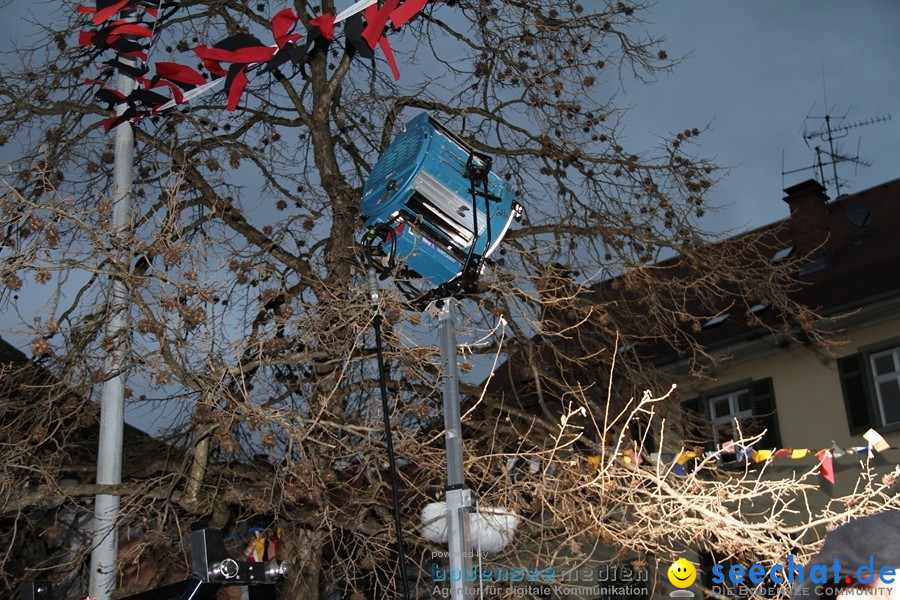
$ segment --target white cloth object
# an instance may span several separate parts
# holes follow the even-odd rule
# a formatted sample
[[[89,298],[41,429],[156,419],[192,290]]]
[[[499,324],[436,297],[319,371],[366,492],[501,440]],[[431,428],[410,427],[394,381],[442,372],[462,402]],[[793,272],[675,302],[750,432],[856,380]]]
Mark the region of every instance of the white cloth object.
[[[514,512],[502,508],[486,507],[470,514],[471,549],[494,553],[499,552],[511,542],[522,517]],[[421,517],[422,522],[421,531],[423,537],[435,543],[446,544],[448,540],[447,521],[447,510],[446,501],[428,503],[422,510]]]

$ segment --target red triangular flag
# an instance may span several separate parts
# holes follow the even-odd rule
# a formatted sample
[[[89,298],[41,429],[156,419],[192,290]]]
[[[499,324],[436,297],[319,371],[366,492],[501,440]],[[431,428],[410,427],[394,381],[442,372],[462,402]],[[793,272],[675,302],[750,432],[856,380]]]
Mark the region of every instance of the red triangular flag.
[[[227,62],[238,64],[247,64],[264,62],[270,59],[277,49],[264,46],[245,47],[234,50],[229,50],[213,47],[199,46],[194,48],[194,52],[203,60],[207,60]]]
[[[237,70],[231,82],[228,91],[228,95],[226,109],[228,111],[233,111],[236,109],[242,94],[248,82],[248,78],[246,76],[246,65]]]
[[[379,40],[379,45],[382,49],[385,55],[385,57],[392,71],[395,80],[399,80],[400,77],[394,56],[387,37],[383,36]]]
[[[362,36],[373,50],[383,34],[384,28],[390,15],[398,6],[400,0],[387,0],[384,5],[379,8],[374,4],[368,7],[365,11],[365,17],[367,24]]]
[[[833,459],[831,451],[827,449],[817,452],[817,456],[820,462],[819,467],[820,475],[832,484],[836,483],[835,482]]]
[[[131,23],[119,21],[110,24],[111,34],[116,35],[124,35],[129,34],[139,37],[152,38],[152,31],[145,26],[137,23]]]
[[[310,25],[313,26],[318,27],[321,35],[330,41],[334,41],[334,31],[335,15],[327,14],[327,13],[310,20]]]
[[[207,82],[205,78],[193,68],[172,62],[155,62],[156,73],[160,78],[190,87],[205,85]]]
[[[128,4],[130,0],[118,0],[110,3],[102,3],[98,2],[98,7],[94,15],[94,23],[99,25],[113,16],[117,12]],[[100,4],[104,4],[105,5],[101,8]]]
[[[176,104],[185,104],[183,92],[175,83],[162,78],[153,78],[153,80],[143,80],[144,89],[149,90],[160,87],[168,87],[172,94],[173,100]],[[151,112],[155,117],[158,107],[154,107]]]

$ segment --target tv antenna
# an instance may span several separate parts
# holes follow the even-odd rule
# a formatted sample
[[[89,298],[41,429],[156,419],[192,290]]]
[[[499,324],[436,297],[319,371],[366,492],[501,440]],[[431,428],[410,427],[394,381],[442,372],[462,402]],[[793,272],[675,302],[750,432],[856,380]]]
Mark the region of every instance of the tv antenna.
[[[826,108],[825,114],[821,116],[812,116],[813,107],[804,122],[812,120],[823,121],[822,125],[813,130],[807,129],[804,123],[802,135],[807,147],[816,140],[820,142],[814,148],[816,155],[815,164],[805,167],[786,171],[782,170],[782,176],[811,169],[817,172],[819,180],[826,188],[833,185],[838,198],[841,194],[841,187],[842,181],[838,174],[838,164],[848,162],[858,166],[871,167],[871,162],[860,158],[858,141],[856,154],[852,156],[844,153],[837,142],[842,139],[848,137],[853,129],[884,122],[891,121],[891,114],[845,123],[846,113],[839,117],[833,117],[833,109]],[[826,175],[826,168],[831,166],[831,177]]]
[[[819,181],[826,188],[833,184],[837,197],[841,196],[841,180],[838,174],[838,164],[846,162],[859,166],[869,167],[872,163],[859,157],[860,140],[857,140],[857,151],[854,157],[844,154],[836,141],[848,137],[853,129],[884,122],[892,120],[889,114],[853,122],[845,123],[847,113],[839,117],[833,117],[834,107],[828,108],[827,89],[825,83],[825,67],[823,58],[822,65],[822,77],[825,114],[821,116],[812,116],[815,103],[806,116],[802,130],[802,135],[807,147],[817,139],[820,143],[815,146],[816,160],[812,166],[786,171],[782,165],[782,176],[811,169],[818,172]],[[825,122],[814,130],[808,129],[806,125],[811,120]],[[831,166],[832,177],[826,177],[826,169]],[[823,143],[827,143],[827,149],[823,147]]]

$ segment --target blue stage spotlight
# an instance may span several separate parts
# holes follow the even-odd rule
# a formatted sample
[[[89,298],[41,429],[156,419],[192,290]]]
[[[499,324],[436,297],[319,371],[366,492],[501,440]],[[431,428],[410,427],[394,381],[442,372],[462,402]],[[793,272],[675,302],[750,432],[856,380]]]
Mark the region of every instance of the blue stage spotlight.
[[[422,300],[452,295],[471,286],[482,272],[485,259],[495,250],[506,233],[513,219],[521,214],[521,207],[515,202],[509,185],[492,171],[492,158],[477,151],[425,112],[411,120],[395,138],[374,167],[366,184],[361,204],[367,230],[364,243],[369,263],[386,277],[400,266],[399,278],[424,279],[420,289],[397,282],[410,299]]]

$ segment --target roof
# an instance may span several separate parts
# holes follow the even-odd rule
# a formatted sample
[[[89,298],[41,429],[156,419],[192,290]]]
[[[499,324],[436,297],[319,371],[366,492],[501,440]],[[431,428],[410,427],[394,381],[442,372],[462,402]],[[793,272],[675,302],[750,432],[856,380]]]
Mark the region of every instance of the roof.
[[[84,467],[95,463],[99,438],[99,406],[90,400],[90,389],[75,389],[60,381],[49,369],[30,359],[22,352],[0,337],[0,425],[11,424],[15,426],[0,427],[0,446],[15,447],[31,461],[48,461],[62,472],[73,469],[75,474],[82,474]],[[123,432],[123,470],[125,475],[156,467],[171,457],[172,447],[141,430],[126,423]],[[23,431],[31,433],[23,437]]]
[[[851,195],[843,196],[828,204],[827,224],[829,237],[825,243],[825,250],[830,256],[824,268],[805,277],[811,285],[797,294],[805,303],[819,309],[822,314],[828,315],[865,305],[900,292],[900,197],[900,179]]]
[[[790,293],[792,299],[824,317],[832,317],[900,296],[900,179],[858,193],[829,200],[820,185],[812,180],[786,188],[784,201],[791,207],[791,216],[734,239],[758,233],[755,243],[761,245],[760,251],[777,260],[786,254],[785,260],[794,267],[800,285]],[[706,322],[706,327],[695,337],[709,350],[769,332],[761,327],[748,323],[747,313],[753,308],[758,308],[756,316],[770,325],[777,317],[768,313],[764,303],[745,302],[744,306],[721,309],[729,314],[719,323]],[[662,355],[657,360],[675,358]]]

